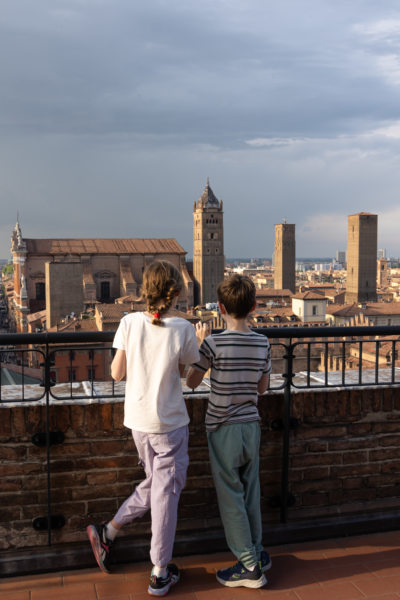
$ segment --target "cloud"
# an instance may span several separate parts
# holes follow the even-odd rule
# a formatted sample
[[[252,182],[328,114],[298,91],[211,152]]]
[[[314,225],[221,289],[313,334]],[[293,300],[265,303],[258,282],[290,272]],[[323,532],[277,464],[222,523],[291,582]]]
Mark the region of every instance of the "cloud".
[[[299,250],[304,255],[333,253],[343,242],[341,225],[348,213],[364,209],[394,216],[400,185],[400,123],[398,119],[400,68],[398,56],[400,13],[394,0],[372,1],[284,0],[276,4],[262,0],[203,0],[153,0],[147,3],[121,0],[3,0],[0,16],[0,195],[2,221],[13,226],[18,208],[24,236],[53,237],[175,237],[192,254],[192,204],[200,195],[208,175],[217,197],[224,199],[226,255],[270,256],[273,248],[273,225],[284,217],[297,224]],[[0,231],[0,255],[8,255],[9,233]],[[382,235],[389,234],[394,253],[398,245],[382,217]]]

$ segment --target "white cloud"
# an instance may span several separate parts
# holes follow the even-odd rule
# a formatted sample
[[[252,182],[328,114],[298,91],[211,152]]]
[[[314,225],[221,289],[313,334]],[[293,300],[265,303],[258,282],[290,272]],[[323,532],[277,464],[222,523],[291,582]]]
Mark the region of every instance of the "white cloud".
[[[358,34],[366,37],[373,41],[385,41],[391,45],[396,45],[400,44],[400,18],[392,18],[388,19],[383,19],[372,22],[357,23],[352,29]]]
[[[303,139],[289,138],[256,138],[250,139],[245,141],[245,144],[249,145],[249,146],[258,148],[265,147],[284,146],[296,144],[306,140]]]

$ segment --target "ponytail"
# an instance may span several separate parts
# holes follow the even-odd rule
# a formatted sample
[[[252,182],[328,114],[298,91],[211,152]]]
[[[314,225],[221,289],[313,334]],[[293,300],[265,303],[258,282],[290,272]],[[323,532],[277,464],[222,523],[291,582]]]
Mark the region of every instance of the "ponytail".
[[[162,317],[171,307],[175,297],[181,290],[183,286],[182,276],[177,268],[167,261],[156,261],[148,266],[145,270],[143,276],[143,284],[142,293],[147,305],[147,311],[153,315],[152,325],[163,326]]]

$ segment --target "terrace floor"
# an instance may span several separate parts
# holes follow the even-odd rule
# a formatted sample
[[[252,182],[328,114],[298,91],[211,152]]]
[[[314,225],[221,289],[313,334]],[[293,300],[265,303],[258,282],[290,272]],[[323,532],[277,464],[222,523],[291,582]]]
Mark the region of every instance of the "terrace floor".
[[[400,531],[293,544],[269,548],[273,563],[271,570],[267,572],[268,584],[263,589],[253,590],[245,588],[225,588],[215,580],[215,573],[218,568],[229,566],[233,561],[230,553],[196,555],[173,559],[182,570],[181,581],[169,593],[168,597],[183,600],[249,600],[267,598],[274,600],[400,600]],[[113,575],[105,575],[97,568],[11,578],[0,580],[0,600],[143,600],[148,597],[147,592],[149,572],[149,563],[133,563],[117,566]]]

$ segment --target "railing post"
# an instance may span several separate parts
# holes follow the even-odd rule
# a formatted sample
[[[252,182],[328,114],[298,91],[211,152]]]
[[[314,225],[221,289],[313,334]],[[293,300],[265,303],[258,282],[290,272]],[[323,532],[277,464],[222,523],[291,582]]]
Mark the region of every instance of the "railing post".
[[[283,376],[285,378],[283,416],[283,438],[282,461],[281,492],[281,504],[280,519],[282,523],[286,523],[288,516],[289,484],[289,460],[290,438],[291,404],[291,390],[293,374],[293,349],[292,340],[290,337],[289,342],[286,346],[286,354],[283,356],[286,361],[286,370]]]
[[[47,475],[47,521],[48,541],[48,545],[51,545],[51,523],[52,519],[51,510],[51,500],[50,455],[50,413],[49,406],[51,382],[50,379],[50,371],[51,365],[49,349],[49,345],[46,341],[45,350],[44,373],[44,383],[46,406],[46,422],[45,426],[46,442]]]

